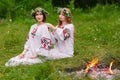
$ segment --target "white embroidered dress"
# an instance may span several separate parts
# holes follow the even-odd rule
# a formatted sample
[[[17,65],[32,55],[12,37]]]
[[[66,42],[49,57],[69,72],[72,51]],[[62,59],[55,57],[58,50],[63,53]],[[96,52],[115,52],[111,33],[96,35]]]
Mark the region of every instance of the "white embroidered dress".
[[[33,25],[32,25],[29,33],[28,38],[24,46],[25,49],[27,49],[27,51],[25,55],[24,54],[24,58],[20,58],[17,56],[10,59],[5,65],[6,66],[16,66],[20,64],[29,64],[42,63],[42,62],[38,57],[34,58],[28,58],[25,56],[32,56],[32,55],[41,53],[45,55],[49,55],[48,54],[50,50],[51,44],[51,40],[50,33],[46,24],[39,25],[35,24]]]
[[[62,58],[73,57],[74,55],[74,25],[72,24],[68,24],[64,26],[59,27],[61,28],[57,27],[57,28],[53,34],[53,38],[54,36],[56,43],[55,41],[55,45],[53,49],[51,49],[50,54],[50,55],[46,57],[49,59],[58,59]]]

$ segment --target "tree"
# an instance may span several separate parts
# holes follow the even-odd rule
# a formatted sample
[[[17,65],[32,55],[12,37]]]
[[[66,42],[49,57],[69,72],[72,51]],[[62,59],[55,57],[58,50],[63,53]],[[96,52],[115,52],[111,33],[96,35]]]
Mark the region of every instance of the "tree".
[[[70,5],[70,1],[72,0],[52,0],[52,6],[55,7],[67,7],[67,5]]]

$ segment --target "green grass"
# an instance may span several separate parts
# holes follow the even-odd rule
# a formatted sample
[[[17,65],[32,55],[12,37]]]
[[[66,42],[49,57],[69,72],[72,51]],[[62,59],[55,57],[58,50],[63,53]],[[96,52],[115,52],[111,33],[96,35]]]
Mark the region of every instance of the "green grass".
[[[73,15],[72,20],[75,26],[75,56],[72,58],[68,58],[64,59],[47,61],[43,63],[26,66],[22,65],[15,67],[5,67],[4,65],[10,58],[19,54],[20,54],[23,49],[27,34],[28,34],[30,26],[34,23],[35,23],[34,19],[28,18],[22,19],[22,18],[14,20],[15,21],[10,22],[6,20],[4,20],[0,21],[0,48],[0,80],[77,80],[79,79],[74,79],[69,76],[64,77],[60,75],[59,74],[59,70],[65,71],[64,70],[65,68],[69,68],[76,67],[85,68],[85,64],[87,61],[91,61],[92,59],[97,57],[100,61],[101,62],[108,64],[111,62],[109,61],[115,60],[113,67],[116,68],[120,69],[120,65],[119,67],[120,61],[120,34],[120,8],[117,7],[113,5],[109,5],[103,6],[97,5],[95,8],[87,12],[83,12],[79,9],[77,9],[72,11]],[[47,21],[55,25],[57,24],[57,17],[55,11],[55,12],[48,16]],[[87,76],[80,80],[90,80]]]

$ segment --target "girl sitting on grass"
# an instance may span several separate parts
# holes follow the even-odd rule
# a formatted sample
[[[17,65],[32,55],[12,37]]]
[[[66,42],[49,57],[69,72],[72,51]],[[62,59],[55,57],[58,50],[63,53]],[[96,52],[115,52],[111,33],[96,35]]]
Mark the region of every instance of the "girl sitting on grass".
[[[32,13],[32,17],[34,17],[37,22],[37,23],[31,26],[28,36],[26,43],[25,43],[23,52],[17,56],[12,58],[7,62],[6,61],[5,66],[16,66],[22,64],[29,64],[42,63],[42,62],[38,57],[38,53],[42,53],[46,55],[48,55],[49,51],[50,51],[51,43],[51,38],[50,33],[48,28],[51,27],[45,23],[46,17],[47,13],[48,15],[47,11],[42,8],[38,7],[39,8],[33,9],[31,15]]]
[[[58,22],[58,26],[57,24],[56,28],[51,28],[54,30],[53,35],[55,43],[53,50],[52,48],[48,57],[47,55],[48,60],[49,59],[58,59],[62,58],[73,57],[74,55],[74,26],[71,21],[71,13],[70,9],[66,8],[60,8],[58,12],[59,13],[58,18],[59,16]]]

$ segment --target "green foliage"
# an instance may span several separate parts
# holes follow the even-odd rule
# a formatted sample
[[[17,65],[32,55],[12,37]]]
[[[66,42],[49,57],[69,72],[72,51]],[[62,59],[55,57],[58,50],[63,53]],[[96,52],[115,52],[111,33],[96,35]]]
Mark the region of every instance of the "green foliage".
[[[55,7],[68,7],[66,6],[70,4],[70,0],[51,0],[52,2],[52,6]]]
[[[52,9],[51,2],[50,1],[42,0],[43,1],[37,0],[0,0],[0,7],[1,5],[0,14],[0,18],[7,18],[13,20],[16,18],[19,18],[30,17],[31,10],[39,6],[40,7],[46,8],[45,9],[49,7],[49,11],[50,10]],[[43,4],[44,3],[46,4]]]
[[[39,6],[40,7],[42,7],[48,10],[48,12],[50,12],[51,13],[55,6],[56,7],[68,7],[72,9],[76,8],[80,8],[84,10],[88,10],[94,7],[95,6],[97,5],[95,4],[106,4],[104,5],[113,4],[117,4],[119,7],[120,1],[120,0],[101,0],[103,1],[99,0],[0,0],[0,8],[1,6],[0,12],[0,16],[1,20],[3,18],[7,19],[6,18],[9,20],[9,19],[13,20],[19,17],[19,18],[22,17],[22,18],[29,17],[32,9],[33,9]]]
[[[1,16],[11,18],[13,16],[16,9],[17,8],[15,4],[15,0],[10,0],[12,1],[6,0],[1,0],[0,2],[1,8],[0,13],[0,17],[3,17]]]

